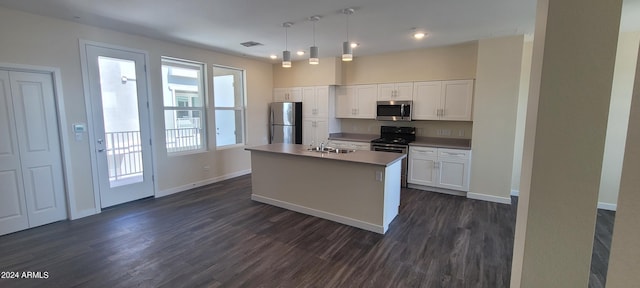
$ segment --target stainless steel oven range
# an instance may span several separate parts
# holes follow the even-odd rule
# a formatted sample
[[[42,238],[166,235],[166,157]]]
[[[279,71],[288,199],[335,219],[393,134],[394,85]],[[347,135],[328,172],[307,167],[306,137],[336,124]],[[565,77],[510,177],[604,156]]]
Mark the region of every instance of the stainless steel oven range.
[[[415,127],[405,127],[385,126],[381,126],[380,138],[371,141],[371,151],[377,151],[407,154],[408,150],[408,144],[413,141],[415,141],[416,134]],[[407,158],[402,159],[401,186],[403,187],[407,187]]]

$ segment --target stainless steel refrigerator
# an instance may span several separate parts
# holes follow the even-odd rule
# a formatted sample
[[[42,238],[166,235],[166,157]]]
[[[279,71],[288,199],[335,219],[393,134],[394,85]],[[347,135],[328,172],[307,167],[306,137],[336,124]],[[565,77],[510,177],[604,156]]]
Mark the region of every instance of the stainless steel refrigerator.
[[[270,139],[269,143],[281,143],[302,144],[302,102],[274,102],[270,104],[270,126],[269,124]]]

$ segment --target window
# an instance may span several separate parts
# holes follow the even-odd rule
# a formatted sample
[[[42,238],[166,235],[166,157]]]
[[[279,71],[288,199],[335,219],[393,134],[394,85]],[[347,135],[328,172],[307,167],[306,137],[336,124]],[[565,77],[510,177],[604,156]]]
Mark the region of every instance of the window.
[[[245,132],[244,124],[245,114],[244,71],[237,69],[217,66],[213,66],[213,82],[216,131],[216,146],[220,147],[243,144]]]
[[[185,153],[206,151],[206,122],[204,118],[205,105],[204,64],[188,61],[162,57],[162,74],[165,132],[166,146],[168,154],[177,153]]]

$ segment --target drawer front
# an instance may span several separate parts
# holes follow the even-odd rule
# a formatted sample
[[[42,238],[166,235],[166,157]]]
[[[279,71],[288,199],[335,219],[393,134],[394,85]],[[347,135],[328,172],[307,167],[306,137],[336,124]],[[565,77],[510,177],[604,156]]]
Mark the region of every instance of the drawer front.
[[[454,158],[465,159],[469,159],[470,154],[470,150],[451,149],[439,148],[438,151],[438,157]]]
[[[410,157],[435,157],[438,155],[437,150],[438,152],[438,148],[428,147],[423,147],[411,146],[409,150]]]

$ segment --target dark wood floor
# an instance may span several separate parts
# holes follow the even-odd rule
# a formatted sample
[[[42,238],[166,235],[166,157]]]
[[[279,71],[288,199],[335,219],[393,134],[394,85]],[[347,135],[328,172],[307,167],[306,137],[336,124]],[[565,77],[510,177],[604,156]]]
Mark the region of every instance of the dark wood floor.
[[[509,286],[515,217],[515,206],[466,199],[459,197],[408,189],[402,190],[400,215],[393,221],[386,236],[250,201],[251,176],[243,176],[172,196],[156,199],[146,199],[104,210],[101,214],[73,221],[64,221],[0,237],[0,271],[48,271],[49,279],[0,280],[0,287],[504,287]]]

